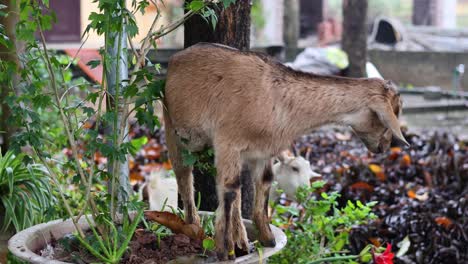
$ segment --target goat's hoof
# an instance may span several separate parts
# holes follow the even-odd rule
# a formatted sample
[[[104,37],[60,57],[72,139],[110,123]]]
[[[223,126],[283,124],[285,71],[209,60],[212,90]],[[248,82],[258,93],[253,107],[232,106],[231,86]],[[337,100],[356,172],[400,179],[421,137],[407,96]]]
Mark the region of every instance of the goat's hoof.
[[[262,246],[267,247],[274,247],[276,246],[276,242],[274,238],[273,239],[263,240],[260,241],[262,245]]]
[[[232,251],[228,253],[228,259],[231,260],[235,260],[236,259],[236,255],[234,250],[232,250]]]
[[[224,261],[228,260],[228,256],[227,252],[223,250],[224,251],[217,251],[217,257],[219,261]]]
[[[248,243],[242,243],[241,246],[238,246],[239,249],[245,252],[249,253],[253,246],[252,246]]]
[[[238,247],[237,246],[235,250],[236,256],[241,256],[246,255],[250,253],[250,251],[246,251],[243,249]]]
[[[249,239],[244,239],[238,238],[235,244],[238,247],[235,247],[246,252],[248,252],[250,248],[250,246],[248,240]],[[246,235],[245,237],[247,237]]]

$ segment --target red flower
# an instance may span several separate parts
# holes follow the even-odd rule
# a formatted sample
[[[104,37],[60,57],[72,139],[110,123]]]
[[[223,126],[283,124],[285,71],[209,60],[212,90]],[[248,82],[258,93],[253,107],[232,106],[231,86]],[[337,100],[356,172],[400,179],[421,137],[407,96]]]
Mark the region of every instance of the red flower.
[[[391,244],[387,244],[387,247],[385,251],[381,254],[374,254],[374,252],[372,252],[372,253],[374,264],[393,264],[394,253],[392,253],[391,248]]]

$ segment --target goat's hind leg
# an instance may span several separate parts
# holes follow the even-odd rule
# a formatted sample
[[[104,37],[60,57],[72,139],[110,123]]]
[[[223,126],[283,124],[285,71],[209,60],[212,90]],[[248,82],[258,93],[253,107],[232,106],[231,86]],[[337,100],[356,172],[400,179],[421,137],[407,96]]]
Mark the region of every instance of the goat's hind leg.
[[[172,165],[174,171],[176,176],[178,188],[178,193],[179,193],[183,203],[185,216],[185,222],[191,224],[195,224],[199,225],[200,221],[195,204],[194,197],[193,177],[192,172],[193,168],[189,166],[184,166],[182,156],[182,146],[179,145],[177,136],[173,128],[170,120],[167,116],[167,112],[164,112],[165,128],[166,142],[168,149],[169,155]]]
[[[240,178],[241,168],[240,153],[229,146],[219,144],[215,144],[215,160],[217,172],[217,177],[216,181],[218,198],[219,203],[216,214],[215,238],[217,255],[219,260],[222,261],[229,259],[235,259],[235,246],[233,238],[235,232],[243,232],[238,230],[240,228],[245,229],[240,219],[233,219],[236,218],[240,218],[239,207],[237,204],[240,199]]]
[[[270,187],[273,180],[273,175],[270,160],[263,162],[256,162],[251,170],[252,176],[255,180],[255,198],[254,213],[253,219],[256,226],[259,232],[259,240],[263,246],[270,247],[274,247],[276,244],[276,242],[269,225],[268,206]]]

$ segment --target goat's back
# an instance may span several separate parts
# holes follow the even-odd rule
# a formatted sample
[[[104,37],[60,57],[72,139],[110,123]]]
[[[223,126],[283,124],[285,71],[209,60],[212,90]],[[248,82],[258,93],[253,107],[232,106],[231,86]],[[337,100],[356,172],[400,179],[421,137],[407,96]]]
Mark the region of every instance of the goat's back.
[[[195,149],[211,143],[214,137],[221,135],[231,138],[249,138],[253,140],[272,136],[275,102],[275,93],[271,91],[270,78],[272,67],[268,64],[267,59],[257,55],[218,45],[205,43],[193,46],[176,54],[170,58],[165,93],[165,101],[172,124],[182,138],[190,139]]]

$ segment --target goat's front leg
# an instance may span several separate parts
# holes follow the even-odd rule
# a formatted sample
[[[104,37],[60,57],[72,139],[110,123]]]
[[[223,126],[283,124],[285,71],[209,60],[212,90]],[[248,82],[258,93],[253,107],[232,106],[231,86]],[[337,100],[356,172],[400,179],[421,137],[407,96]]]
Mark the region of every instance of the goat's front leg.
[[[269,225],[268,206],[270,187],[273,180],[273,175],[271,165],[271,161],[267,160],[269,161],[263,162],[256,162],[252,171],[253,175],[252,175],[255,179],[255,201],[253,217],[254,222],[259,232],[259,240],[263,246],[270,247],[274,247],[276,244],[276,242]]]
[[[233,225],[233,222],[239,223],[239,220],[233,220],[234,217],[240,218],[240,214],[232,211],[238,210],[236,201],[240,199],[240,175],[241,169],[240,153],[225,145],[226,146],[215,147],[216,164],[217,174],[217,190],[219,205],[216,214],[216,223],[215,238],[217,255],[219,260],[235,259],[234,247],[233,232],[239,232],[238,228],[244,228],[241,221],[241,226]]]
[[[193,178],[191,166],[185,166],[183,163],[182,152],[183,148],[178,144],[178,140],[176,135],[173,129],[170,121],[167,117],[167,114],[165,114],[166,136],[166,142],[168,149],[170,159],[176,176],[178,188],[178,193],[179,193],[183,203],[185,215],[185,223],[200,225],[200,219],[195,205],[194,196]]]

